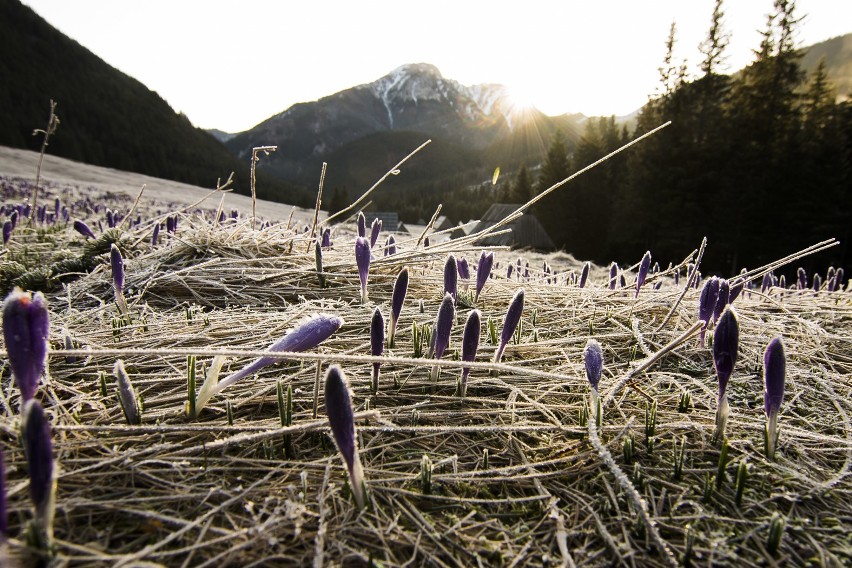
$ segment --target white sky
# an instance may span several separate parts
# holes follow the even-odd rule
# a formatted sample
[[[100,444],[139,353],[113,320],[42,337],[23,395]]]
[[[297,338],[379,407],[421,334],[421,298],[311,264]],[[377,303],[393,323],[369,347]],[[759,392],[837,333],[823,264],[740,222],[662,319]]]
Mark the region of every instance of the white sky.
[[[628,114],[642,105],[656,88],[669,25],[676,20],[678,32],[677,56],[695,67],[702,57],[697,48],[708,28],[714,0],[483,1],[445,0],[411,1],[155,0],[23,0],[44,19],[118,69],[146,84],[198,126],[239,133],[298,102],[310,101],[376,79],[404,63],[426,62],[436,65],[444,76],[467,85],[486,82],[502,83],[547,114],[582,112],[589,115]],[[726,30],[731,34],[727,63],[732,71],[750,63],[773,0],[727,0],[724,5]],[[798,14],[806,17],[798,29],[801,46],[852,31],[852,0],[798,0]]]

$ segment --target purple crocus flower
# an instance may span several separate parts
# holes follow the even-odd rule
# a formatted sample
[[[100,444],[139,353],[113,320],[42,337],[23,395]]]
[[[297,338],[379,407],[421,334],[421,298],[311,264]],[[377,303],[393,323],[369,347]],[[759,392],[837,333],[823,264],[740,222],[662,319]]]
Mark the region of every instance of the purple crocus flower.
[[[55,497],[55,488],[53,449],[50,425],[40,404],[35,399],[27,401],[24,407],[22,432],[24,448],[28,466],[30,496],[35,508],[35,525],[39,548],[48,548],[52,540]]]
[[[719,320],[714,333],[713,342],[713,361],[717,375],[719,387],[718,403],[716,418],[716,430],[713,438],[717,440],[724,438],[724,433],[729,411],[726,392],[726,388],[737,359],[739,342],[739,327],[736,312],[732,306],[728,306],[723,313]]]
[[[480,256],[477,266],[476,288],[475,301],[477,301],[480,294],[491,273],[492,266],[494,261],[494,257],[493,252],[487,252],[483,251]]]
[[[764,408],[767,419],[766,434],[766,448],[768,459],[774,459],[777,440],[777,428],[779,411],[784,398],[786,366],[786,358],[783,343],[781,337],[776,337],[767,346],[764,356]]]
[[[369,268],[371,256],[369,241],[363,237],[356,238],[355,253],[355,257],[358,270],[361,288],[361,302],[366,304],[368,297],[367,287]]]
[[[331,234],[330,228],[325,228],[322,234],[322,247],[327,249],[331,247],[330,232]]]
[[[469,314],[464,327],[462,342],[462,361],[470,362],[475,360],[481,333],[481,315],[479,310],[474,309]],[[470,371],[470,367],[463,367],[462,371],[459,392],[463,399],[466,393],[467,381]]]
[[[382,355],[384,346],[385,336],[385,332],[384,319],[379,308],[376,307],[372,316],[370,328],[370,333],[371,355],[377,357]],[[371,389],[374,394],[378,391],[378,386],[380,363],[374,361],[372,378]]]
[[[281,338],[268,347],[266,351],[273,352],[301,352],[315,347],[326,340],[342,326],[344,322],[339,316],[325,313],[319,313],[303,320]],[[205,383],[198,395],[196,402],[196,408],[198,413],[211,397],[244,377],[249,376],[274,363],[279,360],[273,357],[261,357],[220,381],[216,377],[208,378],[210,385]]]
[[[152,246],[157,246],[159,238],[160,228],[160,223],[156,223],[153,230],[151,242]]]
[[[772,287],[773,283],[773,275],[770,273],[766,273],[763,278],[761,284],[761,293],[765,293]]]
[[[455,303],[452,296],[446,292],[440,306],[438,312],[434,326],[432,339],[433,343],[432,349],[435,359],[441,359],[447,347],[449,346],[451,333],[455,318]],[[432,381],[437,383],[439,371],[439,365],[435,364],[432,370]]]
[[[358,237],[365,238],[366,236],[366,220],[363,212],[359,212],[357,219],[357,229]]]
[[[334,441],[348,471],[352,491],[359,509],[365,507],[366,497],[364,473],[357,447],[351,391],[347,380],[341,368],[335,364],[328,368],[325,379],[325,406]]]
[[[520,320],[523,310],[525,293],[523,288],[520,288],[513,297],[508,308],[504,319],[500,343],[494,357],[494,362],[499,364],[506,346],[514,333]]]
[[[587,261],[584,265],[581,274],[578,287],[580,288],[584,288],[587,282],[591,267],[591,263]]]
[[[38,291],[34,296],[16,287],[3,302],[3,332],[7,354],[16,383],[21,392],[22,404],[34,397],[39,381],[44,369],[48,347],[49,319],[47,303],[42,293]]]
[[[617,263],[613,262],[610,267],[610,272],[609,289],[613,291],[616,287],[618,274],[618,267]]]
[[[699,320],[705,322],[701,330],[699,338],[699,343],[703,348],[706,329],[712,318],[715,306],[718,299],[719,281],[718,277],[715,276],[706,280],[699,297],[698,316]]]
[[[637,276],[637,282],[636,286],[635,297],[638,298],[639,291],[641,287],[644,283],[647,277],[651,264],[651,252],[647,250],[640,263]]]
[[[2,230],[2,236],[4,245],[8,244],[9,239],[10,240],[13,228],[12,222],[10,220],[6,220],[3,225]]]
[[[424,248],[428,248],[430,246],[431,242],[429,237],[428,236],[424,238],[423,243]]]
[[[511,277],[513,272],[513,266],[511,263],[507,265],[507,269],[506,278],[508,281]]]
[[[730,295],[730,285],[726,279],[720,278],[719,281],[717,297],[713,310],[713,319],[714,323],[718,321],[718,319],[725,307],[728,303]]]
[[[455,302],[457,300],[458,292],[458,273],[456,260],[453,254],[449,254],[445,262],[443,273],[444,289],[444,293],[449,293]]]
[[[385,251],[384,256],[388,256],[391,255],[396,254],[396,243],[394,235],[389,235],[386,241],[385,247]]]
[[[15,210],[9,215],[9,219],[7,219],[11,222],[13,231],[15,229],[19,215],[17,210]]]
[[[371,248],[376,244],[378,237],[382,227],[382,220],[375,218],[372,223],[371,227],[370,238],[370,242]]]
[[[818,273],[814,273],[813,280],[813,290],[817,293],[820,289],[822,284],[822,280],[820,275]]]
[[[110,228],[114,228],[116,224],[115,216],[114,212],[110,209],[107,209],[106,214],[106,218],[107,226]]]
[[[388,333],[388,346],[393,347],[396,328],[406,295],[409,281],[409,273],[405,266],[399,273],[395,282],[392,294],[390,319]]]

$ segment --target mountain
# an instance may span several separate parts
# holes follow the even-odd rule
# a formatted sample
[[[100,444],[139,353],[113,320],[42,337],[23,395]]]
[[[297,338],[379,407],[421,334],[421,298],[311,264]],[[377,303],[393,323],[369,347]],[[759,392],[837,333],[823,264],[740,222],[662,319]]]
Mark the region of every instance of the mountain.
[[[837,89],[838,98],[842,100],[852,98],[852,33],[832,38],[805,48],[801,64],[803,69],[809,74],[815,70],[821,58],[825,58],[826,68],[828,77]]]
[[[244,194],[249,192],[249,162],[236,159],[221,143],[202,129],[195,128],[185,116],[177,113],[157,94],[141,83],[112,67],[79,44],[63,34],[17,0],[1,0],[0,6],[0,104],[0,144],[13,147],[39,150],[42,136],[33,136],[33,129],[46,127],[51,99],[57,102],[56,112],[60,119],[59,128],[49,142],[48,153],[91,164],[111,167],[207,187],[235,172],[235,187]],[[265,176],[258,180],[258,190],[265,196],[300,204],[310,201],[309,194],[278,180]]]
[[[238,158],[246,160],[255,146],[278,145],[278,151],[262,160],[259,167],[291,183],[316,186],[322,161],[329,162],[327,188],[344,186],[363,191],[406,154],[428,138],[434,142],[405,167],[404,186],[411,192],[434,192],[438,187],[474,183],[489,176],[494,168],[537,163],[545,153],[555,131],[562,130],[571,146],[578,139],[583,115],[547,116],[535,109],[514,107],[506,86],[495,84],[467,86],[443,77],[433,64],[406,64],[373,82],[347,89],[314,102],[299,103],[226,141],[226,145]]]
[[[235,136],[235,133],[230,133],[217,129],[207,129],[206,131],[212,136],[221,142],[226,142]]]

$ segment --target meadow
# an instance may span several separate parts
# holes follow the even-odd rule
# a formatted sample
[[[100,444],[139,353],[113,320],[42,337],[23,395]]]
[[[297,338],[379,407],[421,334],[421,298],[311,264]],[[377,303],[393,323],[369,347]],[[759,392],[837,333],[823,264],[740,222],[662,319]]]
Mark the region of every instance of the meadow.
[[[588,265],[564,253],[548,254],[477,246],[476,235],[441,242],[433,235],[395,235],[395,252],[388,254],[385,230],[372,247],[364,302],[356,257],[357,214],[315,227],[309,217],[256,220],[246,208],[232,211],[222,191],[196,207],[55,183],[40,188],[44,214],[23,215],[33,184],[24,178],[4,178],[0,222],[20,213],[0,258],[0,283],[4,297],[16,287],[44,291],[50,318],[48,365],[34,398],[43,406],[52,434],[56,487],[52,544],[39,550],[25,538],[34,513],[28,492],[30,473],[21,438],[21,397],[3,351],[0,441],[5,460],[9,536],[3,550],[9,565],[37,560],[67,566],[478,566],[840,566],[852,563],[852,422],[852,298],[842,276],[802,287],[772,279],[773,270],[793,267],[799,258],[834,245],[831,240],[764,267],[726,278],[743,289],[733,302],[740,330],[736,361],[726,390],[731,412],[722,439],[713,441],[719,391],[713,353],[715,326],[710,322],[703,345],[699,322],[701,243],[691,243],[681,259],[659,259],[637,287],[642,262],[617,268],[613,287],[610,268]],[[367,503],[359,507],[326,417],[323,384],[331,364],[343,370],[351,390],[358,455],[363,466]],[[764,350],[779,335],[786,349],[786,386],[774,459],[764,449]],[[469,278],[458,275],[451,330],[436,379],[428,342],[445,296],[446,276],[462,258],[469,264]],[[343,319],[343,324],[319,345],[300,352],[270,352],[266,349],[316,313]],[[395,281],[404,268],[410,277],[394,340],[373,354],[371,327],[377,307],[387,323]],[[223,378],[262,356],[275,360],[213,395],[202,409],[194,407],[211,366],[221,364]],[[597,421],[583,354],[591,338],[603,348]],[[526,301],[500,361],[494,361],[510,304],[521,287]],[[463,327],[474,308],[482,315],[474,361],[462,361]],[[134,421],[122,405],[116,363],[119,358],[141,409]],[[114,244],[123,258],[125,313],[118,300],[109,255]],[[495,259],[477,299],[478,258],[490,251]],[[321,246],[322,268],[318,269],[316,236],[329,229],[330,246]],[[74,229],[74,221],[86,222],[94,237]],[[463,398],[459,379],[464,367],[470,369]],[[374,363],[380,363],[377,385],[373,385]]]

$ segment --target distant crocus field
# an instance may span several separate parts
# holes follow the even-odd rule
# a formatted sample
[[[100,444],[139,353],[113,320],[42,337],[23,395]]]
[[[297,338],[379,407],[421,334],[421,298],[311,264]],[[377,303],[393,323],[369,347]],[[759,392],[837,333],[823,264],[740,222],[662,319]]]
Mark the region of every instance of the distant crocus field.
[[[852,560],[852,298],[843,270],[828,269],[784,283],[772,271],[793,273],[800,257],[836,244],[823,242],[773,265],[722,277],[701,276],[702,242],[676,259],[637,258],[634,265],[598,267],[559,253],[551,255],[476,246],[476,235],[451,240],[389,233],[367,213],[316,226],[286,219],[258,219],[224,206],[187,207],[61,186],[42,188],[35,210],[25,206],[33,186],[23,179],[2,180],[0,283],[3,305],[2,393],[0,397],[1,565],[37,563],[76,566],[420,566],[686,566],[849,565]]]

